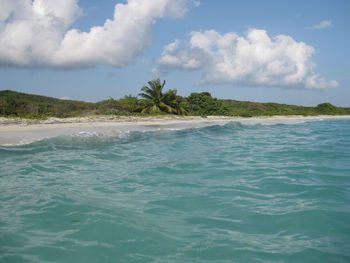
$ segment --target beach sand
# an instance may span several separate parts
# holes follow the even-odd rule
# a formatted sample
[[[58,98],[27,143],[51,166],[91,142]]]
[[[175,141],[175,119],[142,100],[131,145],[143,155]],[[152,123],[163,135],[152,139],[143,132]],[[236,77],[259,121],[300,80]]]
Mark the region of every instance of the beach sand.
[[[261,117],[248,118],[220,116],[209,116],[206,118],[192,116],[188,117],[170,116],[144,117],[123,117],[100,116],[69,118],[51,118],[44,120],[34,120],[14,118],[0,118],[0,145],[17,145],[30,143],[42,139],[65,135],[87,135],[95,134],[114,135],[125,132],[134,131],[176,130],[191,128],[197,128],[214,125],[224,125],[232,121],[244,124],[271,124],[284,123],[286,124],[299,123],[307,121],[318,121],[326,119],[350,119],[350,116],[328,116],[310,116],[306,117],[298,116],[283,116]]]

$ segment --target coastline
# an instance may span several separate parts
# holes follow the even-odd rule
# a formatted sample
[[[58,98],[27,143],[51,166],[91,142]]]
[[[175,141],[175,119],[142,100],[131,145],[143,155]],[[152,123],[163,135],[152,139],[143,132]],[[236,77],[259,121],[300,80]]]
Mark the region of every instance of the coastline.
[[[199,128],[214,125],[224,125],[232,121],[244,124],[264,124],[268,125],[282,123],[288,124],[299,123],[307,121],[321,121],[327,119],[350,119],[350,115],[331,116],[329,115],[307,116],[267,116],[244,118],[246,117],[216,116],[209,116],[205,118],[198,116],[188,116],[184,117],[183,116],[153,116],[149,117],[127,116],[97,116],[66,118],[62,119],[58,118],[51,118],[44,120],[36,120],[13,118],[0,118],[0,146],[6,146],[26,144],[46,138],[56,137],[56,136],[80,134],[86,133],[103,134],[114,134],[133,131],[177,130],[191,128]]]

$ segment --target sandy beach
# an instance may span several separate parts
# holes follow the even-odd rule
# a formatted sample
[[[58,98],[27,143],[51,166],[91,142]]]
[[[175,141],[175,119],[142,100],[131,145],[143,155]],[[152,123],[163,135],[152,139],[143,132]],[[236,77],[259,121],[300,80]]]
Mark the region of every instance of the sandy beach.
[[[305,117],[299,116],[283,116],[261,117],[246,118],[238,117],[216,116],[209,116],[205,118],[193,116],[187,117],[172,116],[140,117],[123,117],[100,116],[69,118],[51,118],[44,120],[35,120],[15,118],[0,118],[0,145],[16,145],[29,143],[46,138],[65,135],[86,135],[93,134],[116,135],[120,133],[132,131],[176,130],[191,128],[197,128],[214,125],[224,125],[230,122],[235,121],[245,124],[252,125],[260,123],[267,125],[282,123],[288,124],[299,123],[307,121],[319,121],[327,119],[349,119],[350,115],[344,116],[330,116],[309,116]]]

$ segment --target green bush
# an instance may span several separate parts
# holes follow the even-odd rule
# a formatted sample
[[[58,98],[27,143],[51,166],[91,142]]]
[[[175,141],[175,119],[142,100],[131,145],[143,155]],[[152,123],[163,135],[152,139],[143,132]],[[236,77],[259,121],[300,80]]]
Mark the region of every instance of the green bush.
[[[337,111],[337,107],[331,104],[331,103],[325,102],[327,103],[324,103],[317,105],[316,109],[318,112],[326,114],[327,113],[336,113]]]
[[[210,93],[206,92],[201,92],[203,93],[191,93],[189,97],[187,99],[186,109],[190,114],[202,116],[203,115],[207,116],[214,115],[228,115],[229,111],[222,102],[217,99],[212,97]]]

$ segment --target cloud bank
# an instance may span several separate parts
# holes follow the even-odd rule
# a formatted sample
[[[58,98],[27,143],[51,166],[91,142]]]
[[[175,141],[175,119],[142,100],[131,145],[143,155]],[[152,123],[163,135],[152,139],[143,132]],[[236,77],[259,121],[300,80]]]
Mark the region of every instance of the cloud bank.
[[[167,71],[173,69],[189,70],[192,71],[197,70],[201,72],[201,79],[200,84],[234,83],[246,86],[269,86],[291,88],[323,89],[331,87],[335,87],[339,84],[335,81],[328,81],[313,71],[315,65],[310,58],[314,52],[314,48],[303,43],[295,41],[292,37],[284,35],[279,35],[271,39],[265,30],[251,29],[246,36],[240,36],[235,33],[228,33],[223,35],[213,30],[202,32],[194,32],[190,33],[190,41],[183,41],[177,40],[164,47],[164,50],[161,57],[157,62],[160,66],[160,70]]]
[[[72,24],[82,13],[77,0],[0,0],[0,66],[41,67],[72,68],[91,67],[101,63],[117,67],[122,67],[130,63],[134,57],[141,53],[144,47],[150,43],[151,35],[150,30],[152,25],[157,19],[166,17],[181,18],[188,10],[189,4],[198,5],[199,1],[187,0],[129,0],[124,4],[116,4],[113,19],[107,19],[103,26],[92,27],[89,32],[81,32],[76,29],[68,29]]]

